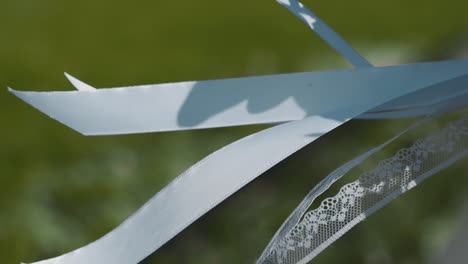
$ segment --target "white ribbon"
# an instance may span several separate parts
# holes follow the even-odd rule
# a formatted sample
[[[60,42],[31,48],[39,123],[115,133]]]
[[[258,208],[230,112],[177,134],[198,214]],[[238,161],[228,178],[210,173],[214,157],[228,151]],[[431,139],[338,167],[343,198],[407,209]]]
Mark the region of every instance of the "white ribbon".
[[[308,116],[322,116],[326,118],[342,120],[348,119],[347,109],[353,110],[356,104],[360,104],[363,96],[370,102],[384,102],[438,83],[468,74],[468,60],[449,61],[374,68],[365,68],[337,71],[301,73],[219,80],[174,83],[118,88],[59,92],[23,92],[10,90],[17,96],[46,114],[64,124],[86,135],[106,135],[181,130],[265,123],[275,123],[302,119]],[[419,105],[433,98],[416,96],[412,99]],[[373,108],[380,104],[368,104]]]
[[[289,245],[288,248],[292,256],[296,249],[298,253],[293,257],[286,257],[286,255],[279,256],[275,255],[280,251],[280,245],[292,231],[295,228],[299,225],[306,212],[315,200],[332,186],[336,182],[344,176],[352,169],[360,164],[371,156],[399,138],[408,132],[434,119],[439,116],[468,106],[468,89],[465,93],[457,97],[440,102],[436,105],[428,112],[426,117],[414,123],[406,129],[384,143],[372,149],[344,164],[332,172],[327,176],[308,193],[304,199],[284,222],[273,237],[263,252],[257,263],[280,263],[287,264],[300,263],[305,263],[309,261],[356,224],[362,220],[354,221],[352,226],[345,230],[334,233],[333,232],[316,234],[317,237],[330,236],[330,241],[314,248],[306,249]],[[466,155],[466,151],[452,160],[454,162],[462,158]],[[438,164],[433,164],[433,167],[443,168],[441,160]],[[434,174],[439,170],[433,170],[427,177]],[[279,260],[289,259],[291,261],[282,262]],[[301,261],[303,257],[307,261]],[[385,205],[381,204],[379,208]]]
[[[371,63],[370,63],[351,47],[348,43],[323,21],[311,11],[307,8],[300,2],[296,0],[275,0],[280,4],[287,8],[301,20],[305,23],[325,41],[352,64],[358,68],[373,67]]]
[[[350,119],[360,116],[364,118],[390,118],[423,115],[431,111],[431,107],[448,98],[453,98],[467,91],[462,84],[468,83],[468,60],[460,60],[374,68],[324,23],[297,1],[280,1],[297,15],[354,65],[361,68],[350,70],[288,74],[220,80],[186,82],[102,89],[97,89],[72,77],[67,76],[79,91],[57,92],[23,92],[9,89],[15,95],[56,120],[86,135],[106,135],[153,132],[293,121],[254,134],[231,144],[210,155],[178,177],[117,228],[102,238],[84,247],[53,259],[37,262],[43,264],[100,264],[105,263],[122,264],[137,263],[157,249],[215,206],[267,170],[306,145]]]
[[[377,90],[369,86],[367,91],[356,97],[354,103],[343,106],[341,111],[320,116],[315,116],[281,125],[268,129],[247,137],[229,145],[214,153],[192,167],[161,191],[121,225],[102,238],[80,249],[53,259],[39,262],[43,264],[60,263],[74,264],[83,263],[95,264],[102,263],[113,263],[117,264],[136,263],[153,252],[205,213],[261,174],[282,160],[330,130],[365,111],[383,103],[402,94],[413,86],[402,85],[397,89],[382,88],[377,96],[372,92]],[[327,117],[340,117],[335,120]]]

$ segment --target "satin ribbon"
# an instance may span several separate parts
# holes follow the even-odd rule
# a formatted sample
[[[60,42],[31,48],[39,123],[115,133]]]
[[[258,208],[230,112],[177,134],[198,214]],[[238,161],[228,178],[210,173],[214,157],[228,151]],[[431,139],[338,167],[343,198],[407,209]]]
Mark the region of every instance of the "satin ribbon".
[[[384,102],[438,83],[468,74],[468,60],[449,61],[374,68],[364,68],[349,70],[302,73],[206,81],[175,83],[84,91],[46,92],[25,92],[10,90],[18,97],[60,122],[86,135],[107,135],[182,130],[268,123],[276,123],[302,119],[308,116],[322,116],[326,118],[341,120],[348,118],[347,109],[351,109],[362,102],[361,96],[372,102]],[[426,97],[414,96],[415,103],[428,101]],[[373,103],[372,108],[380,105]]]
[[[350,119],[405,92],[405,90],[393,89],[382,89],[378,97],[373,93],[364,93],[340,112],[331,113],[321,116],[313,116],[297,121],[286,123],[254,134],[231,144],[212,154],[189,169],[161,191],[121,225],[102,238],[80,249],[53,259],[39,262],[43,264],[58,263],[76,264],[81,263],[95,264],[100,263],[136,263],[153,252],[201,216],[261,174],[279,162],[324,134]],[[340,119],[326,118],[334,116]]]
[[[9,89],[15,95],[51,117],[85,135],[107,135],[195,129],[265,123],[276,123],[292,121],[254,134],[233,143],[211,154],[178,177],[118,227],[102,238],[84,247],[53,259],[37,262],[43,264],[97,264],[108,263],[121,264],[136,263],[146,257],[204,214],[252,180],[298,150],[352,118],[393,118],[397,112],[400,116],[421,115],[430,111],[431,105],[438,104],[440,95],[452,98],[465,91],[462,85],[467,82],[468,60],[460,60],[374,68],[358,54],[346,47],[346,43],[334,37],[323,23],[312,13],[307,13],[303,6],[292,6],[293,1],[279,1],[291,10],[358,68],[350,70],[288,74],[219,80],[186,82],[102,89],[96,89],[68,75],[70,80],[79,91],[57,92],[25,92]]]
[[[336,182],[348,173],[352,169],[359,165],[371,156],[381,150],[401,137],[408,132],[444,114],[464,108],[468,107],[468,88],[464,93],[452,98],[441,101],[426,112],[425,117],[414,123],[387,141],[349,161],[336,169],[327,176],[309,192],[300,204],[296,208],[280,227],[267,246],[258,260],[257,263],[263,263],[276,245],[282,239],[295,227],[315,200],[332,186]],[[306,261],[309,261],[316,255],[325,249],[327,245],[318,248]],[[464,154],[453,160],[453,162],[464,157]],[[339,238],[338,234],[333,236],[335,241]],[[434,170],[429,176],[434,174],[437,170]]]

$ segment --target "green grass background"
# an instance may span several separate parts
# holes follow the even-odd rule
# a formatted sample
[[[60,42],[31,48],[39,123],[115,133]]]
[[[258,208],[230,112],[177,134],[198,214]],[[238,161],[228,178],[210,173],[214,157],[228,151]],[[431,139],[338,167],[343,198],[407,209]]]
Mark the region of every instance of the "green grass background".
[[[62,73],[66,71],[97,87],[116,86],[346,68],[351,66],[298,20],[273,0],[202,1],[41,0],[0,0],[0,111],[0,263],[31,262],[55,256],[89,243],[111,230],[181,172],[211,152],[237,139],[266,127],[258,126],[151,134],[99,137],[85,137],[50,119],[7,93],[6,85],[21,90],[72,90]],[[142,263],[253,263],[281,222],[314,184],[342,162],[395,133],[408,122],[359,121],[342,130],[282,163],[217,208]],[[468,1],[405,0],[383,1],[303,0],[305,4],[327,22],[375,65],[385,65],[464,57],[468,50]],[[392,204],[352,231],[317,258],[314,263],[391,263],[406,264],[427,263],[448,241],[467,196],[466,159]]]

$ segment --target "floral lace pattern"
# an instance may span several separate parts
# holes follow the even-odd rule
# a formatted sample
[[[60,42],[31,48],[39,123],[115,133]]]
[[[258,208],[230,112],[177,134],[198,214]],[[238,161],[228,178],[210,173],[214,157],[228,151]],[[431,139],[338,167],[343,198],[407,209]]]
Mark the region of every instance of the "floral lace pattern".
[[[317,209],[307,212],[300,221],[284,236],[274,241],[268,252],[262,256],[257,263],[285,264],[300,263],[307,263],[324,249],[362,220],[401,194],[407,191],[426,178],[446,167],[467,154],[468,136],[468,113],[458,120],[448,123],[446,127],[423,139],[419,139],[410,147],[399,150],[393,157],[381,161],[375,169],[364,173],[356,181],[342,187],[336,196],[325,199]]]

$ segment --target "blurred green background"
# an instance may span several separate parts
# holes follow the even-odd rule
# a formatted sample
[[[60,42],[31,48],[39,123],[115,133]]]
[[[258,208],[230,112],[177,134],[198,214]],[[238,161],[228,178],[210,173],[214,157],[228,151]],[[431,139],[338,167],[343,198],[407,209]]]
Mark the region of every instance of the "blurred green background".
[[[6,92],[6,85],[21,90],[69,90],[73,88],[62,75],[66,71],[97,87],[104,87],[346,68],[351,67],[304,25],[273,0],[237,1],[204,0],[200,1],[42,0],[0,0],[0,87],[0,207],[0,263],[32,262],[62,254],[95,240],[115,227],[176,176],[211,152],[233,141],[266,127],[256,126],[151,134],[99,137],[85,137],[50,119]],[[142,263],[253,263],[283,220],[315,183],[343,162],[394,134],[410,121],[355,121],[283,162],[212,211]],[[386,65],[454,58],[468,56],[468,1],[405,0],[383,1],[303,0],[305,4],[328,23],[375,65]],[[460,213],[468,196],[468,183],[465,159],[399,199],[354,229],[317,258],[313,263],[353,263],[406,264],[427,263],[442,251],[456,228]]]

